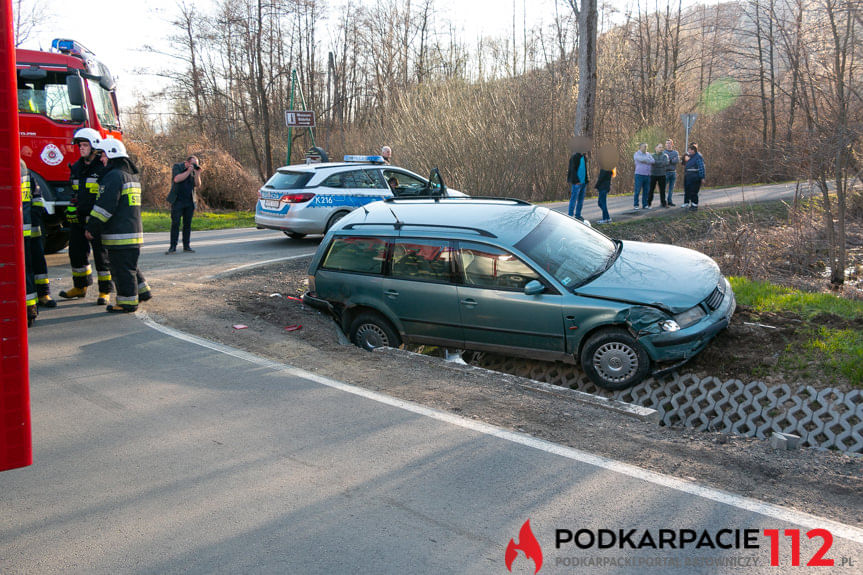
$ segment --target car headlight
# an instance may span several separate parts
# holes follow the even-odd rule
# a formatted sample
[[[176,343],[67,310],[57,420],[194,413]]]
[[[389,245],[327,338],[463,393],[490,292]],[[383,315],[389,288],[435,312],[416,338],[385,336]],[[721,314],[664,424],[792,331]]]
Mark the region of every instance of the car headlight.
[[[659,325],[663,331],[672,332],[680,330],[680,325],[676,321],[672,320],[664,320],[660,322],[659,321]]]
[[[680,328],[686,328],[696,323],[706,315],[706,313],[700,305],[697,305],[681,313],[674,316],[674,320],[676,321]]]

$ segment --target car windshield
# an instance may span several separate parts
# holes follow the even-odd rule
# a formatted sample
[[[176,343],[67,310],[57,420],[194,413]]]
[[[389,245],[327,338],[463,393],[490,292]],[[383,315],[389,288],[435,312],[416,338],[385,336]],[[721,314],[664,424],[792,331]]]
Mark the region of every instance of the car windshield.
[[[548,214],[530,233],[517,243],[515,247],[525,253],[539,266],[553,276],[568,289],[572,289],[590,281],[609,268],[617,255],[617,246],[614,241],[586,226],[550,209]]]
[[[298,189],[303,188],[312,177],[312,173],[306,172],[278,171],[266,182],[265,187],[279,190]]]

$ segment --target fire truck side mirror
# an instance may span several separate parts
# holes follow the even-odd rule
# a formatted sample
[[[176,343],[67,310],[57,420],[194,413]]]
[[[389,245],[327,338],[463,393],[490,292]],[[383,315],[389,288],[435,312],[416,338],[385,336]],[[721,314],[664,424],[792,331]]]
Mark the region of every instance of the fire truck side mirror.
[[[71,74],[66,76],[66,82],[70,105],[74,106],[84,106],[85,101],[83,81],[81,77],[75,74]]]
[[[101,87],[108,91],[114,90],[115,86],[115,82],[113,78],[107,70],[103,68],[103,74],[99,78],[99,83]]]
[[[70,112],[71,112],[70,120],[74,123],[82,123],[86,121],[86,113],[82,107],[73,107]]]

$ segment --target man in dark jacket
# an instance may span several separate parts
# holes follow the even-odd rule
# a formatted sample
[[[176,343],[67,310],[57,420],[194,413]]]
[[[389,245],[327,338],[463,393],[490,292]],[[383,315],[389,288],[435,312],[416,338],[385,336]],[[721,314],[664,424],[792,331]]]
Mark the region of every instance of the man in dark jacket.
[[[107,305],[107,312],[136,312],[140,301],[148,301],[152,296],[149,287],[138,266],[140,248],[143,243],[143,232],[141,216],[141,191],[137,168],[129,159],[124,144],[112,138],[106,138],[96,145],[102,150],[102,162],[107,171],[99,179],[100,193],[86,223],[86,237],[90,240],[98,236],[110,254],[111,271],[116,289],[116,305]]]
[[[98,180],[105,168],[99,158],[101,151],[95,147],[102,139],[100,133],[91,128],[83,128],[75,132],[73,143],[78,145],[80,157],[70,168],[70,177],[73,193],[71,204],[66,211],[66,218],[70,228],[69,246],[68,250],[73,279],[73,289],[60,292],[60,296],[67,299],[86,297],[87,289],[93,282],[89,260],[91,248],[96,269],[99,289],[98,305],[106,305],[112,289],[112,280],[108,258],[108,253],[97,236],[90,242],[85,237],[86,220],[99,194]]]
[[[586,187],[588,183],[588,171],[586,154],[578,150],[570,157],[567,176],[567,181],[571,186],[571,196],[568,208],[568,215],[577,219],[582,220],[581,212],[584,200]]]
[[[196,204],[196,190],[201,184],[201,169],[198,158],[190,155],[184,162],[174,164],[172,168],[172,187],[168,197],[168,202],[172,204],[170,240],[170,246],[166,254],[175,254],[178,242],[180,226],[180,220],[183,220],[183,252],[194,252],[190,245],[191,223]]]
[[[651,167],[650,186],[648,200],[648,206],[651,206],[654,198],[654,193],[658,184],[659,187],[659,196],[662,207],[667,207],[666,192],[666,174],[669,163],[669,158],[665,152],[664,144],[656,144],[654,155],[653,153],[654,163]]]

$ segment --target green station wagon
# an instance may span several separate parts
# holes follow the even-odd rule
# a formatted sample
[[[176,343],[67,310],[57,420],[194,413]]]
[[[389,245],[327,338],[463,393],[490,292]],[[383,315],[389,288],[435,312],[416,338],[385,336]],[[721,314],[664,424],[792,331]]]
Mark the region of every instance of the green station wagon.
[[[333,315],[356,345],[368,349],[407,342],[578,363],[596,384],[612,391],[635,385],[649,374],[668,371],[693,358],[728,324],[736,305],[732,289],[712,259],[696,251],[669,245],[615,240],[557,212],[519,200],[471,198],[425,199],[379,201],[352,212],[327,233],[309,267],[309,292],[303,297],[306,303]]]

